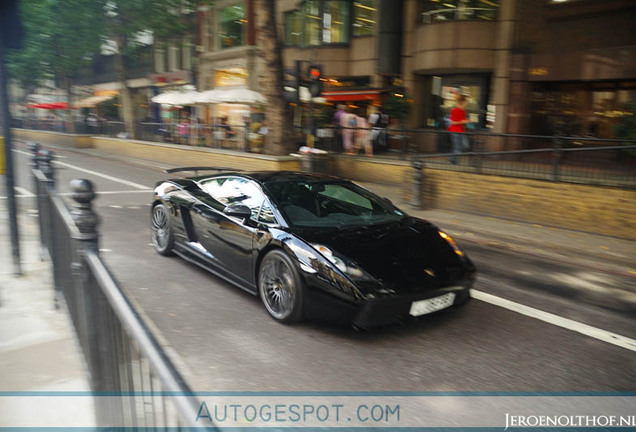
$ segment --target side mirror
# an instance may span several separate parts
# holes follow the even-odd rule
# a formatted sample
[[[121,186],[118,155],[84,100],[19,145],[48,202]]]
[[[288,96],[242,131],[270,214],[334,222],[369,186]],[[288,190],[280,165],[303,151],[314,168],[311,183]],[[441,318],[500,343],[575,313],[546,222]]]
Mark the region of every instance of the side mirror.
[[[383,200],[392,206],[394,206],[393,202],[388,198],[384,197],[382,197]]]
[[[245,219],[249,219],[251,216],[251,211],[249,207],[243,204],[238,203],[234,203],[227,206],[223,211],[223,213],[229,216]]]

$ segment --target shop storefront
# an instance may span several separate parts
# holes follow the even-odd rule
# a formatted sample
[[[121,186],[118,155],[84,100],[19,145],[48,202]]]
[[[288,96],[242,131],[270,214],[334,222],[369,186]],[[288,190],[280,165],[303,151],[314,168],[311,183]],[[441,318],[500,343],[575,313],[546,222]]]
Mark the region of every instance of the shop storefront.
[[[216,69],[214,72],[214,89],[244,88],[248,88],[248,72],[245,67],[237,66]],[[231,125],[244,125],[246,117],[250,117],[251,109],[249,105],[234,103],[220,104],[215,105],[214,110],[208,110],[208,116],[216,116],[217,123],[223,118],[227,118],[227,123]]]
[[[626,117],[633,116],[636,108],[636,45],[571,52],[560,54],[531,55],[528,59],[527,77],[530,93],[528,106],[531,130],[533,134],[553,134],[557,132],[572,136],[604,138],[615,138],[617,128]]]
[[[616,128],[624,117],[634,115],[633,111],[636,100],[636,79],[635,81],[575,83],[542,82],[533,84],[530,116],[531,120],[531,129],[534,134],[549,135],[559,132],[569,136],[581,136],[601,138],[614,138]]]
[[[458,74],[456,75],[432,76],[420,76],[418,86],[420,90],[417,95],[419,107],[417,127],[445,129],[446,125],[445,119],[455,104],[459,95],[465,95],[468,102],[466,108],[467,115],[473,122],[475,128],[479,129],[487,127],[490,90],[490,74]]]

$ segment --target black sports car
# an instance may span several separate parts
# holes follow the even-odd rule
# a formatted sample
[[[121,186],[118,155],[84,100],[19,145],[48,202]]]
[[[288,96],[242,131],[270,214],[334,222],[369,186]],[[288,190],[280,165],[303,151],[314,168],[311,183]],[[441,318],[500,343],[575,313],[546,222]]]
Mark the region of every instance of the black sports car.
[[[466,302],[476,275],[475,267],[449,236],[430,223],[407,215],[390,202],[351,182],[335,177],[295,172],[226,172],[217,174],[162,181],[155,189],[151,213],[152,242],[162,256],[174,253],[260,297],[268,313],[277,321],[289,323],[316,316],[345,320],[360,328],[387,323],[411,316],[419,316]]]

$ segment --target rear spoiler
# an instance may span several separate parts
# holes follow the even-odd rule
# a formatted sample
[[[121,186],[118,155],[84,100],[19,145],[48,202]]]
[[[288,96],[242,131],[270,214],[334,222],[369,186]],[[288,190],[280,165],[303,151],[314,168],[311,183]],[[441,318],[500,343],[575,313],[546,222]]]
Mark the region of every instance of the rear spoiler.
[[[194,166],[192,167],[182,167],[167,169],[163,171],[166,173],[172,173],[186,171],[194,171],[196,176],[198,173],[198,171],[204,171],[208,170],[215,171],[227,171],[232,172],[243,171],[239,169],[230,168],[226,167],[220,167],[198,166]]]

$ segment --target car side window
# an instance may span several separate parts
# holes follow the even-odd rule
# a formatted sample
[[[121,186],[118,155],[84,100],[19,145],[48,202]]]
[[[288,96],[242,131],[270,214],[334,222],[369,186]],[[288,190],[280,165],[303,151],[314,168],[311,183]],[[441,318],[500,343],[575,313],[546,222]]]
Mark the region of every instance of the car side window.
[[[319,192],[320,195],[337,200],[363,208],[370,210],[374,209],[371,201],[367,198],[349,189],[336,184],[327,184],[323,191]]]
[[[210,194],[210,196],[225,206],[236,203],[240,203],[249,207],[251,211],[253,220],[257,220],[260,208],[266,198],[258,186],[253,182],[243,178],[233,177],[225,178],[217,178],[206,181],[201,185],[204,190]]]
[[[275,216],[273,209],[268,200],[264,200],[258,217],[258,222],[263,224],[270,225],[277,225],[278,223]]]

